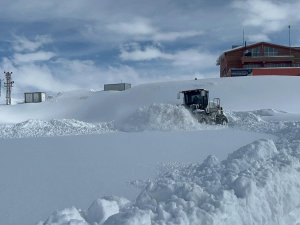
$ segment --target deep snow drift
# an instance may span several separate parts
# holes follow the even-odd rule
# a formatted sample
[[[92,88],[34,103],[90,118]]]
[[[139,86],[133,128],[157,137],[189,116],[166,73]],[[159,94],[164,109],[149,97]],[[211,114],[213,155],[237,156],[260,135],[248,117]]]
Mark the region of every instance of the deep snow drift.
[[[39,120],[33,119],[14,124],[0,124],[0,138],[12,138],[35,137],[64,136],[75,135],[101,134],[105,133],[121,131],[129,132],[152,131],[167,131],[184,130],[189,131],[207,129],[223,129],[219,126],[212,126],[200,124],[197,121],[189,112],[189,111],[182,106],[167,104],[152,104],[152,105],[139,108],[129,116],[116,121],[93,123],[89,123],[72,119],[63,119]]]
[[[149,106],[153,104],[176,104],[181,103],[176,98],[178,92],[184,90],[198,88],[207,88],[210,92],[210,98],[220,97],[223,108],[228,111],[250,111],[262,109],[273,109],[280,110],[292,113],[300,113],[300,106],[298,103],[298,96],[300,81],[299,77],[269,77],[244,77],[217,79],[208,79],[187,81],[170,82],[147,84],[136,86],[124,92],[107,92],[103,91],[93,92],[83,91],[64,93],[55,96],[47,102],[39,104],[20,104],[9,107],[4,106],[0,106],[0,123],[16,123],[23,122],[30,119],[46,120],[55,119],[73,119],[81,121],[97,123],[102,122],[107,122],[125,119],[135,113],[139,108]]]
[[[296,224],[299,207],[299,184],[297,180],[299,173],[300,107],[297,103],[300,83],[299,77],[245,77],[229,79],[213,79],[147,84],[134,87],[124,92],[89,92],[85,91],[55,94],[48,102],[37,104],[19,104],[8,107],[0,105],[0,135],[1,139],[0,160],[0,223],[8,225],[23,224],[32,224],[40,219],[45,220],[39,224],[51,225],[68,224],[237,224]],[[209,88],[211,98],[219,97],[229,119],[228,127],[200,125],[183,107],[175,105],[181,103],[175,99],[178,91],[193,88]],[[48,216],[54,209],[65,209]],[[158,167],[163,167],[159,175],[156,174]],[[89,208],[90,201],[99,197]],[[128,183],[141,189],[133,189]]]
[[[262,110],[258,111],[234,113],[230,114],[231,126],[239,125],[241,129],[254,130],[256,129],[279,135],[276,141],[263,139],[254,142],[239,149],[228,155],[227,159],[220,162],[215,156],[208,156],[203,162],[184,166],[178,166],[174,165],[166,169],[153,181],[145,182],[144,186],[135,201],[119,204],[117,197],[104,198],[96,200],[87,211],[72,208],[56,212],[45,221],[40,223],[44,225],[53,225],[55,220],[62,224],[71,222],[81,224],[97,224],[114,225],[141,224],[145,225],[156,224],[196,224],[209,225],[214,224],[231,225],[262,224],[266,225],[279,224],[299,224],[300,204],[300,147],[299,122],[272,122],[265,120],[265,117],[274,116],[281,113],[273,110]]]
[[[148,184],[138,197],[133,205],[110,217],[104,224],[201,224],[205,225],[218,224],[230,225],[263,224],[267,225],[276,224],[295,224],[300,222],[299,213],[300,196],[299,163],[300,156],[299,149],[278,149],[273,141],[261,140],[244,147],[229,155],[227,159],[221,162],[211,155],[203,163],[176,169],[164,174],[155,181]]]

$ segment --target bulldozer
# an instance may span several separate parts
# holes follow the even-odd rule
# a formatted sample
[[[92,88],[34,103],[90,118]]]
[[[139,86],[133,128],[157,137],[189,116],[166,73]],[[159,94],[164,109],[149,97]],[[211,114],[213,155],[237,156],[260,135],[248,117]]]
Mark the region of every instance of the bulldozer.
[[[194,89],[190,90],[180,91],[178,94],[177,99],[180,99],[182,94],[183,96],[183,103],[182,105],[190,111],[193,116],[197,119],[199,123],[210,124],[227,125],[228,121],[227,117],[223,114],[223,109],[220,104],[220,98],[214,98],[213,101],[209,101],[209,91],[205,89]]]

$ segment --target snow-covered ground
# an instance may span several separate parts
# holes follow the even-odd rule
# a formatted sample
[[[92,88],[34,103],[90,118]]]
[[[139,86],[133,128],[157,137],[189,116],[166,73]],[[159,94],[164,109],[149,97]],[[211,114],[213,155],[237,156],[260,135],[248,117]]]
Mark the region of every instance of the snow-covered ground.
[[[298,99],[300,81],[299,77],[240,77],[242,78],[211,79],[149,84],[140,85],[124,92],[83,92],[60,93],[47,102],[39,104],[18,104],[11,106],[0,106],[0,135],[1,139],[0,160],[0,224],[12,225],[17,224],[34,224],[42,219],[42,224],[158,224],[298,224],[300,197],[299,161],[300,157],[300,106]],[[209,88],[211,98],[219,97],[229,119],[228,127],[211,126],[198,124],[184,108],[175,106],[179,103],[176,97],[178,91],[193,88]]]

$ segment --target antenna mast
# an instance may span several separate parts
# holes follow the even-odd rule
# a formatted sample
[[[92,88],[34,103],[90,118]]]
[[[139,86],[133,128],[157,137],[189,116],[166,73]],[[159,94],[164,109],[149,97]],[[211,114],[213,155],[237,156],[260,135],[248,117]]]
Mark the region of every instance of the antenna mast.
[[[243,30],[243,46],[245,43],[245,38],[244,27]]]
[[[5,84],[4,82],[4,87],[6,87],[6,105],[11,105],[11,94],[14,81],[12,81],[12,76],[11,78],[12,72],[4,72],[6,80]]]
[[[288,25],[289,33],[289,44],[290,56],[291,54],[291,37],[290,33],[291,27],[292,26]]]

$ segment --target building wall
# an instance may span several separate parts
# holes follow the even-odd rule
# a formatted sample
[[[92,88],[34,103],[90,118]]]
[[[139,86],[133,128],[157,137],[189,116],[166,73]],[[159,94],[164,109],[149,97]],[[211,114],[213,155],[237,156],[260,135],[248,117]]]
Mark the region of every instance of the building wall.
[[[104,91],[123,91],[131,88],[131,84],[127,83],[119,83],[115,84],[105,84],[104,87]]]
[[[35,103],[44,102],[46,99],[46,94],[43,92],[31,92],[29,93],[24,93],[24,102],[27,103]]]
[[[219,59],[220,69],[220,77],[231,76],[231,69],[233,68],[237,69],[248,68],[283,67],[300,67],[300,49],[287,47],[264,42],[254,44],[243,47],[239,47],[235,49],[230,50],[222,54]],[[278,56],[272,56],[266,55],[264,50],[266,47],[273,48],[278,52]],[[245,56],[245,52],[250,51],[255,48],[256,48],[260,51],[258,55],[252,56]]]
[[[297,68],[268,68],[252,69],[252,74],[253,76],[266,75],[277,75],[296,76],[300,76],[300,69],[299,67]]]

